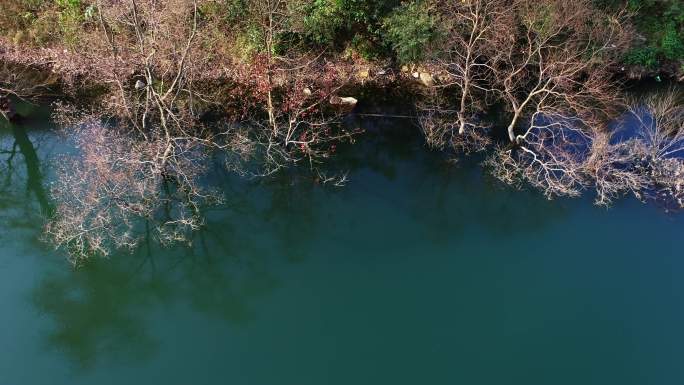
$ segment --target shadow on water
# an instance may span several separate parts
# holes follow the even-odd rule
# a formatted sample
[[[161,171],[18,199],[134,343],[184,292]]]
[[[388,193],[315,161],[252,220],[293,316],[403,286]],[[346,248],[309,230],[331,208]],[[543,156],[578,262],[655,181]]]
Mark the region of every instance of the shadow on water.
[[[187,305],[201,314],[221,320],[235,327],[245,327],[255,316],[251,308],[252,302],[274,290],[279,285],[268,258],[260,258],[262,251],[258,244],[248,241],[242,232],[231,232],[231,224],[208,219],[207,225],[195,234],[192,246],[161,249],[151,242],[132,253],[116,253],[109,259],[95,259],[75,270],[58,269],[45,276],[33,291],[32,300],[35,307],[53,321],[54,325],[46,336],[48,345],[66,355],[78,369],[89,369],[99,362],[112,360],[136,365],[154,356],[160,342],[154,335],[154,323],[148,318],[161,309],[178,305]]]
[[[32,300],[39,313],[49,316],[54,326],[46,334],[46,341],[49,346],[63,353],[79,368],[88,368],[93,366],[104,351],[118,358],[124,357],[133,361],[138,361],[150,356],[155,350],[155,341],[149,336],[146,324],[142,315],[146,306],[150,306],[154,300],[168,291],[161,282],[151,279],[139,279],[127,269],[105,260],[96,260],[79,270],[71,272],[60,271],[46,274],[32,293]]]
[[[564,215],[563,205],[545,200],[539,193],[531,191],[517,191],[496,181],[480,166],[485,156],[481,154],[453,159],[448,155],[427,148],[417,127],[411,122],[393,119],[363,119],[358,122],[366,131],[366,135],[350,148],[342,150],[333,167],[340,169],[351,169],[351,175],[359,176],[351,181],[350,190],[355,191],[363,190],[368,196],[378,201],[389,202],[398,210],[409,214],[413,219],[424,226],[427,232],[452,240],[461,236],[464,228],[474,227],[498,236],[534,231],[545,226],[550,222],[561,220]]]
[[[39,113],[34,115],[30,110],[26,111],[27,105],[20,111],[30,118],[20,116],[13,124],[0,119],[0,134],[6,133],[0,139],[0,154],[2,158],[0,165],[0,205],[5,221],[10,221],[15,228],[26,226],[31,227],[36,218],[44,218],[52,215],[54,209],[49,197],[43,176],[45,164],[40,160],[38,146],[45,141],[44,131],[46,124],[46,117]],[[34,210],[34,203],[38,203],[38,210]],[[31,132],[36,133],[33,139],[29,136]]]
[[[53,215],[54,209],[49,201],[48,195],[45,189],[44,184],[43,175],[40,166],[40,162],[36,150],[27,133],[26,129],[31,122],[24,119],[12,124],[11,128],[14,139],[14,143],[13,148],[18,147],[24,159],[26,170],[26,177],[27,190],[32,192],[35,198],[40,206],[42,214],[47,217]]]
[[[109,360],[140,363],[155,357],[161,349],[154,322],[164,310],[177,306],[188,306],[196,312],[238,328],[246,327],[260,316],[255,305],[284,285],[282,272],[286,267],[325,258],[346,258],[345,252],[353,252],[365,259],[377,254],[390,256],[414,248],[417,241],[445,246],[466,243],[475,232],[484,232],[503,242],[517,234],[536,231],[551,225],[566,215],[563,205],[549,203],[536,194],[507,189],[486,177],[475,159],[453,164],[442,155],[428,150],[411,122],[388,119],[352,119],[349,124],[361,126],[367,132],[352,146],[341,148],[329,168],[349,173],[350,183],[342,188],[319,185],[306,170],[294,169],[268,180],[245,180],[230,174],[218,166],[207,179],[225,192],[226,204],[206,209],[206,225],[194,234],[191,246],[160,249],[149,236],[140,248],[131,253],[116,253],[106,260],[94,259],[79,269],[69,269],[66,262],[44,274],[32,292],[31,300],[36,309],[53,323],[45,333],[47,346],[65,355],[78,370],[87,370]],[[53,209],[45,188],[45,176],[50,174],[40,166],[48,163],[49,154],[36,147],[28,128],[40,126],[45,117],[38,116],[35,123],[29,118],[20,125],[8,127],[12,139],[4,142],[8,146],[2,188],[17,190],[17,177],[38,206],[32,215],[51,213]],[[14,192],[0,198],[3,206],[8,207],[28,200]],[[21,170],[17,170],[19,153],[24,162]]]

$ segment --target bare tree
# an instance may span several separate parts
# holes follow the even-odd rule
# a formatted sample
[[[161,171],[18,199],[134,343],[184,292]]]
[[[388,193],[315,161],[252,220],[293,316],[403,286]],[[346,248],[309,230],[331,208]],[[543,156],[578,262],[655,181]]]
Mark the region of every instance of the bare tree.
[[[122,73],[119,67],[102,71],[108,75],[105,81],[112,85],[114,92],[108,94],[99,106],[86,113],[69,107],[58,109],[58,118],[81,151],[78,157],[61,160],[53,195],[58,203],[55,216],[46,229],[57,245],[68,247],[74,263],[94,254],[107,254],[114,247],[132,247],[137,244],[136,229],[145,220],[157,230],[158,238],[164,242],[180,241],[201,224],[200,205],[216,197],[200,188],[198,181],[206,151],[217,146],[216,135],[207,133],[197,119],[194,103],[200,96],[195,93],[191,59],[197,28],[198,11],[196,2],[158,2],[150,0],[130,0],[125,7],[118,2],[101,0],[98,5],[100,29],[107,42],[111,63],[121,62],[132,63],[135,74]],[[177,7],[170,12],[159,7]],[[107,117],[116,118],[108,123]]]
[[[522,0],[515,3],[518,24],[522,31],[518,40],[511,38],[506,50],[498,56],[495,65],[495,79],[496,87],[511,116],[507,126],[507,134],[511,145],[500,147],[488,163],[499,178],[507,182],[519,178],[542,190],[548,197],[567,195],[576,196],[591,183],[585,172],[585,161],[596,143],[602,143],[602,139],[596,140],[620,104],[617,90],[607,71],[623,48],[629,35],[622,25],[622,15],[606,15],[593,8],[590,1],[565,2],[561,1],[538,2]]]
[[[0,62],[0,94],[7,96],[12,95],[21,99],[32,99],[45,97],[51,94],[56,82],[55,78],[48,72],[37,69],[27,65],[20,65],[9,62]]]
[[[232,119],[233,125],[222,121],[211,126],[200,119],[201,108],[218,105],[216,95],[208,95],[201,74],[208,64],[204,54],[196,48],[201,36],[198,1],[170,0],[98,0],[98,30],[105,44],[89,48],[107,57],[97,63],[104,82],[111,86],[97,107],[85,112],[63,107],[58,115],[68,135],[79,145],[80,156],[60,161],[59,180],[52,191],[57,201],[56,215],[46,229],[56,244],[68,247],[75,263],[93,254],[106,254],[114,248],[138,245],[137,231],[143,222],[154,228],[159,239],[165,242],[189,240],[188,233],[201,225],[200,206],[219,197],[201,188],[199,183],[207,151],[227,149],[230,168],[242,170],[255,162],[259,167],[258,175],[269,175],[288,165],[305,160],[318,173],[317,162],[334,151],[335,142],[352,136],[334,124],[340,115],[326,104],[344,84],[344,71],[327,64],[320,53],[279,54],[276,46],[290,11],[287,1],[253,0],[249,2],[250,20],[261,28],[264,49],[253,58],[250,70],[241,72],[239,65],[227,72],[228,77],[239,76],[243,87],[236,87],[244,107],[243,115]]]
[[[323,52],[310,52],[301,47],[292,47],[286,52],[279,52],[278,45],[285,31],[289,31],[289,25],[296,17],[291,2],[280,0],[250,0],[248,6],[252,23],[258,26],[262,39],[263,51],[256,54],[249,69],[240,77],[248,79],[251,86],[248,97],[254,107],[231,138],[247,159],[259,158],[257,175],[269,175],[289,165],[305,161],[313,170],[317,170],[317,162],[333,153],[337,142],[351,140],[355,131],[346,131],[338,124],[343,111],[330,107],[329,100],[337,96],[337,92],[348,83],[351,76],[349,70],[343,66],[326,62]]]
[[[632,194],[638,198],[643,198],[642,194],[650,188],[650,179],[644,171],[641,162],[642,143],[635,141],[617,141],[615,132],[599,132],[593,139],[591,152],[585,163],[587,176],[592,178],[596,192],[596,204],[606,206],[626,194]]]
[[[477,117],[491,102],[493,78],[494,72],[492,66],[498,54],[498,40],[512,26],[506,0],[474,0],[460,2],[456,1],[445,2],[436,7],[443,21],[444,37],[428,66],[433,69],[441,83],[433,87],[437,93],[421,108],[423,112],[422,126],[429,144],[442,149],[446,144],[459,145],[465,149],[482,147],[485,135],[482,131],[486,126]],[[451,95],[455,95],[453,102]]]
[[[13,98],[26,102],[30,102],[46,98],[53,93],[53,90],[56,86],[56,80],[49,71],[44,70],[25,64],[18,64],[10,62],[0,62],[0,114],[8,120],[14,120],[16,115]]]
[[[164,136],[148,140],[135,140],[126,132],[108,127],[95,120],[81,123],[80,128],[73,128],[69,131],[81,153],[79,157],[67,157],[59,160],[57,168],[57,180],[51,192],[57,203],[55,219],[48,224],[47,232],[56,245],[67,247],[74,263],[95,254],[108,255],[113,248],[134,247],[139,242],[140,226],[151,225],[163,243],[185,240],[189,232],[201,226],[200,204],[212,197],[197,185],[197,179],[202,171],[202,159],[204,152],[200,142],[193,140],[177,141],[174,147],[174,155],[167,157],[165,163],[159,154],[165,152],[167,144]]]
[[[644,99],[632,102],[629,110],[631,115],[636,118],[636,138],[626,143],[634,149],[636,158],[635,171],[647,178],[650,182],[647,189],[642,189],[642,195],[659,200],[673,200],[679,207],[684,207],[684,99],[681,93],[672,90],[662,93],[656,93],[648,96]]]
[[[614,123],[614,127],[603,127],[594,130],[580,129],[570,121],[551,118],[546,124],[536,123],[531,138],[517,149],[498,150],[487,162],[497,177],[508,183],[520,186],[525,182],[545,193],[549,198],[560,195],[578,196],[585,189],[595,188],[596,194],[596,204],[607,205],[628,193],[642,200],[655,200],[669,207],[684,207],[684,108],[679,94],[671,91],[665,93],[657,93],[631,102],[625,114]]]
[[[596,187],[598,204],[609,204],[618,197],[630,193],[643,200],[656,200],[669,206],[684,207],[684,111],[681,94],[671,91],[655,93],[630,102],[627,112],[621,119],[617,129],[609,133],[604,133],[595,139],[591,155],[587,162],[587,172],[593,177]]]
[[[585,126],[596,126],[600,119],[605,118],[616,99],[616,93],[607,71],[624,47],[628,37],[622,23],[622,15],[604,15],[587,0],[568,2],[560,0],[547,1],[542,4],[535,1],[521,0],[514,4],[521,32],[518,41],[512,36],[505,52],[497,56],[496,71],[496,86],[511,115],[507,130],[509,141],[520,143],[534,130],[534,120],[529,117],[540,114],[570,117],[575,120],[580,119]],[[515,132],[520,127],[520,133]]]
[[[539,115],[530,118],[535,120],[534,129],[530,129],[525,136],[525,143],[515,147],[510,145],[497,148],[491,156],[485,162],[496,177],[506,183],[518,186],[526,183],[540,190],[549,198],[556,196],[578,196],[589,182],[585,175],[584,162],[589,152],[593,133],[581,129],[576,126],[576,122],[559,116]]]

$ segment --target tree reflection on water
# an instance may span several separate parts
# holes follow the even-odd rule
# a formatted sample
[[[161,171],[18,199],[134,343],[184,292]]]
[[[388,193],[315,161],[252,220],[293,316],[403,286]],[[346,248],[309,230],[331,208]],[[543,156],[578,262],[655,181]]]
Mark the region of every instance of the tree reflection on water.
[[[502,238],[544,227],[566,215],[561,205],[550,204],[537,195],[491,186],[476,167],[449,165],[441,155],[427,151],[412,127],[389,121],[364,121],[357,124],[374,125],[354,148],[341,149],[340,157],[330,166],[349,171],[350,184],[343,188],[323,187],[309,176],[293,169],[267,180],[243,180],[218,167],[206,178],[224,193],[225,204],[204,209],[205,225],[192,235],[191,245],[161,248],[150,234],[148,226],[140,225],[145,241],[133,252],[115,252],[108,259],[94,258],[74,269],[65,261],[42,275],[30,298],[35,308],[52,322],[44,337],[49,347],[64,354],[79,370],[89,369],[109,360],[140,363],[158,355],[162,343],[155,329],[178,306],[188,306],[196,313],[219,320],[235,328],[243,328],[259,317],[259,303],[284,284],[284,265],[302,264],[317,258],[345,258],[346,253],[368,253],[380,250],[388,255],[414,249],[416,238],[435,244],[466,242],[469,229],[476,228]],[[5,223],[10,227],[30,226],[34,239],[39,235],[44,219],[52,210],[46,187],[53,150],[37,146],[47,137],[51,142],[60,141],[55,135],[32,133],[17,125],[3,142],[2,196],[0,214],[9,218]]]

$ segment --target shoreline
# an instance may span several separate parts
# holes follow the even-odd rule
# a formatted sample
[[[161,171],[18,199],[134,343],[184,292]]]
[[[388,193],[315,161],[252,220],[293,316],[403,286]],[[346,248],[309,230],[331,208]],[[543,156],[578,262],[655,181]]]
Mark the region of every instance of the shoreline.
[[[52,78],[55,93],[60,98],[68,96],[81,97],[98,94],[110,86],[102,80],[108,78],[102,69],[115,68],[120,72],[127,74],[124,83],[134,83],[140,76],[140,70],[134,62],[119,60],[113,63],[116,58],[95,58],[62,47],[40,48],[19,45],[0,37],[0,65],[8,65],[26,69]],[[406,64],[402,65],[386,59],[373,61],[345,58],[336,53],[319,58],[325,63],[345,74],[335,80],[342,84],[341,89],[362,89],[368,85],[415,94],[440,84],[437,72],[425,63]],[[679,84],[684,83],[684,64],[672,62],[661,65],[656,69],[649,69],[640,65],[617,64],[608,68],[608,73],[622,85],[633,82],[663,82]],[[205,71],[200,70],[195,81],[217,88],[233,85],[249,89],[252,76],[258,75],[250,62],[227,62],[219,60],[208,65]],[[314,81],[316,73],[312,75],[309,80]],[[346,80],[341,78],[346,75]]]

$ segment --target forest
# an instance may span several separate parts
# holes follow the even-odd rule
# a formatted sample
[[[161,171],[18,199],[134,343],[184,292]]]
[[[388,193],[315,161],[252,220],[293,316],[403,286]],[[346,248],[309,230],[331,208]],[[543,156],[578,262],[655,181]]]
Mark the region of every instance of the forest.
[[[348,181],[344,171],[326,168],[340,146],[363,140],[363,131],[344,122],[364,101],[363,89],[390,90],[412,100],[410,117],[424,136],[427,147],[454,159],[478,153],[489,173],[504,184],[538,190],[548,198],[591,194],[596,204],[608,206],[626,194],[673,208],[684,207],[684,104],[675,84],[684,79],[684,6],[679,0],[576,0],[103,0],[4,0],[0,17],[0,108],[7,120],[19,119],[12,105],[24,102],[52,104],[54,119],[79,150],[78,156],[64,155],[49,195],[56,202],[44,231],[54,245],[67,249],[73,262],[140,244],[135,229],[147,220],[162,243],[182,242],[203,224],[202,209],[223,199],[203,183],[208,160],[219,158],[224,168],[245,178],[268,178],[294,167],[306,169],[314,182],[340,188]],[[640,98],[626,91],[639,78],[674,84],[670,89]]]

